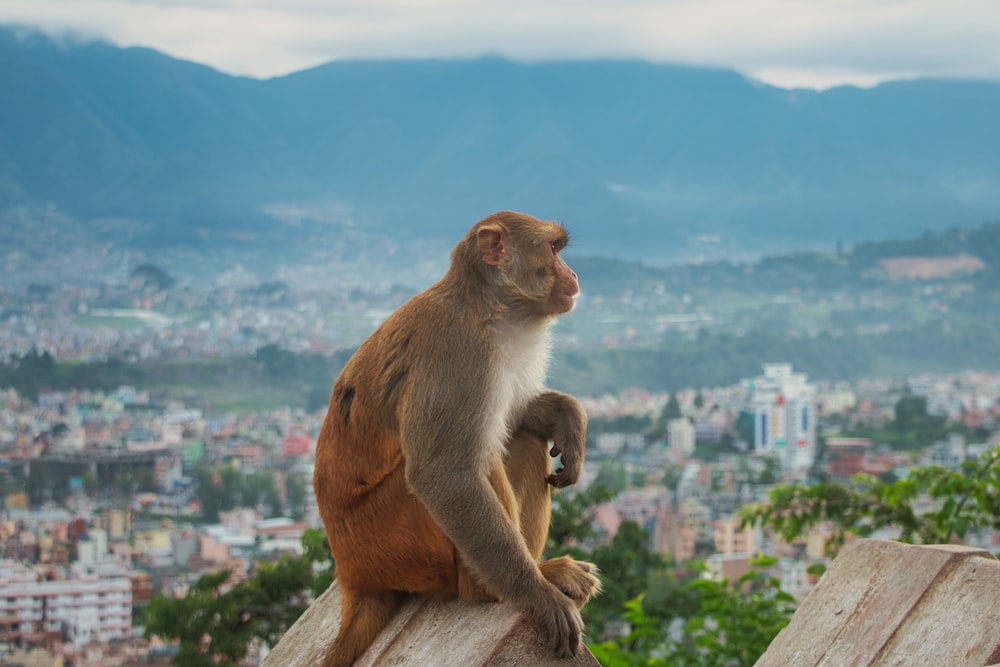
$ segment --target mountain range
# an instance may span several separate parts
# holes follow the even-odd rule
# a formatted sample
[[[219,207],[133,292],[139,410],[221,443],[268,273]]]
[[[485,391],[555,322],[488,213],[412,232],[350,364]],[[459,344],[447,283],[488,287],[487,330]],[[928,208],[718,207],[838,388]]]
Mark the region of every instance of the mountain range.
[[[335,62],[268,80],[237,77],[144,48],[120,48],[105,42],[54,38],[30,28],[0,26],[0,210],[58,211],[61,215],[35,218],[69,220],[85,233],[146,250],[214,242],[276,247],[307,228],[336,234],[359,230],[404,244],[416,239],[455,240],[472,222],[497,209],[516,209],[569,224],[579,252],[657,262],[707,255],[746,255],[912,235],[1000,219],[1000,82],[919,79],[886,83],[870,89],[785,90],[750,80],[732,71],[625,61],[521,63],[500,59]]]

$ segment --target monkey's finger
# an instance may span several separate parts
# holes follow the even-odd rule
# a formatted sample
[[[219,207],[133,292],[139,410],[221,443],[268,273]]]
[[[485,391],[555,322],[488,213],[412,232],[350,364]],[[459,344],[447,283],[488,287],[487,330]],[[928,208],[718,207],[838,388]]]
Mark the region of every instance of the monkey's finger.
[[[549,452],[550,456],[554,458],[562,454],[562,450],[561,446],[557,444],[553,444]]]
[[[551,641],[551,645],[557,657],[562,658],[574,657],[577,653],[577,647],[580,641],[580,632],[575,628],[570,619],[559,619],[557,631]]]
[[[560,653],[560,657],[566,658],[576,656],[582,638],[582,634],[579,626],[571,622],[567,636],[565,638],[565,642],[561,648]]]
[[[547,479],[548,483],[557,488],[563,488],[573,483],[565,472],[565,468],[562,468],[555,473],[549,475]]]

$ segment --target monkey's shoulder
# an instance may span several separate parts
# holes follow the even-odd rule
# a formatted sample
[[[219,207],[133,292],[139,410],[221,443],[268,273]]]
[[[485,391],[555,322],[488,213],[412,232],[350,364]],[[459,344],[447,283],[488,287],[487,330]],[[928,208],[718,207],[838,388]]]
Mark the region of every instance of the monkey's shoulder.
[[[432,316],[423,316],[417,299],[416,304],[410,301],[388,317],[357,349],[341,373],[339,382],[349,382],[355,386],[392,384],[397,389],[403,378],[425,382],[434,381],[437,375],[450,373],[457,363],[466,365],[465,372],[475,374],[477,367],[485,367],[486,343],[482,330],[471,326],[467,319],[449,317],[446,311],[435,311]]]

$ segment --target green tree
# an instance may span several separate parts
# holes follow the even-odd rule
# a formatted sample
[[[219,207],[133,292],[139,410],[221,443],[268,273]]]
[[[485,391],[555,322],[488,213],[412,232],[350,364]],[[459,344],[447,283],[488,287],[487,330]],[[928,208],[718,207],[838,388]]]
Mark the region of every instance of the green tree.
[[[679,418],[683,415],[677,398],[675,393],[671,393],[669,397],[668,402],[663,411],[663,419],[667,421]]]
[[[130,498],[140,491],[149,491],[153,489],[155,484],[155,478],[152,470],[136,467],[124,467],[116,470],[114,477],[114,491],[126,498]]]
[[[286,490],[287,512],[292,519],[297,521],[302,519],[305,515],[305,509],[309,490],[304,475],[300,472],[292,472],[288,474],[286,481]]]
[[[26,483],[26,488],[31,506],[37,507],[44,503],[51,483],[50,477],[47,466],[40,461],[33,461],[28,464],[29,466]]]
[[[266,376],[271,379],[281,379],[296,375],[300,366],[300,361],[305,361],[293,352],[281,348],[275,344],[269,344],[258,348],[255,352],[254,357],[262,366]]]
[[[60,475],[55,478],[50,487],[53,501],[58,505],[65,506],[70,494],[70,490],[69,477],[65,475]]]
[[[236,468],[230,465],[223,465],[211,469],[203,466],[199,467],[196,472],[196,494],[202,506],[202,518],[209,522],[217,522],[219,512],[231,510],[238,507],[255,507],[263,506],[265,515],[271,517],[282,515],[282,506],[273,471],[255,472],[245,476]],[[298,502],[303,503],[305,490],[300,488]]]
[[[666,563],[662,556],[650,548],[649,532],[633,521],[623,521],[610,542],[594,548],[589,558],[599,569],[602,575],[603,588],[600,596],[592,599],[583,610],[588,632],[594,636],[602,636],[609,622],[621,619],[626,602],[647,591],[651,575],[665,569]]]
[[[88,495],[94,495],[99,489],[98,477],[96,471],[90,468],[82,473],[82,478],[85,491]]]
[[[176,279],[161,268],[155,265],[149,263],[145,263],[136,267],[130,274],[129,281],[142,287],[148,287],[163,290],[168,290],[176,284]]]
[[[313,597],[317,597],[329,588],[333,581],[335,569],[331,549],[324,530],[320,529],[309,529],[304,532],[302,540],[303,548],[303,557],[310,565],[314,575],[312,580],[309,584],[309,590]]]
[[[895,407],[895,415],[890,425],[896,436],[890,440],[902,448],[916,449],[928,446],[934,442],[945,438],[947,434],[947,418],[942,415],[933,415],[928,413],[926,397],[906,392],[898,400]]]
[[[600,463],[595,481],[595,484],[611,489],[617,493],[625,489],[628,483],[628,475],[626,467],[624,463],[620,461],[612,459],[606,459]]]
[[[216,486],[219,490],[220,494],[220,506],[223,511],[229,511],[235,508],[243,505],[243,477],[240,471],[231,465],[223,465],[217,471],[217,477],[218,481]]]
[[[825,482],[810,485],[782,484],[773,486],[766,502],[746,506],[741,512],[745,524],[757,522],[774,529],[788,542],[807,533],[820,522],[829,522],[835,529],[828,546],[834,552],[840,548],[848,532],[863,538],[883,529],[895,530],[900,541],[911,543],[949,543],[954,538],[963,539],[969,531],[984,528],[1000,529],[1000,446],[976,460],[965,461],[957,471],[935,466],[914,468],[905,479],[887,481],[857,474],[847,485]]]
[[[935,467],[916,468],[906,479],[888,482],[860,475],[846,486],[824,482],[810,485],[778,485],[773,488],[768,502],[744,509],[745,521],[760,521],[778,531],[786,541],[795,539],[820,522],[833,522],[838,532],[831,544],[836,549],[847,532],[865,536],[878,529],[895,528],[904,542],[948,542],[981,527],[1000,528],[1000,448],[978,460],[965,463],[959,471]],[[605,667],[635,665],[750,665],[760,656],[794,611],[794,600],[781,590],[774,578],[759,569],[770,566],[774,559],[759,559],[753,570],[733,585],[700,577],[690,578],[685,581],[654,575],[647,593],[627,600],[622,617],[629,622],[631,630],[625,637],[593,643],[591,649]],[[662,601],[650,602],[655,592]]]
[[[208,467],[200,466],[196,471],[196,486],[195,491],[202,508],[202,519],[213,524],[219,520],[219,513],[221,509],[221,494],[215,482],[215,475]]]
[[[677,589],[686,597],[687,615],[672,613],[662,617],[652,614],[643,594],[626,602],[624,617],[630,625],[630,632],[624,637],[591,644],[589,648],[604,667],[685,667],[750,666],[759,658],[779,631],[788,624],[795,607],[794,599],[781,589],[778,580],[759,569],[773,565],[773,559],[759,559],[753,562],[754,568],[735,582],[698,577],[688,580]],[[667,632],[665,625],[675,618],[683,621],[674,632]]]
[[[265,514],[269,517],[279,516],[282,512],[280,499],[275,482],[274,472],[268,471],[255,472],[240,478],[240,507],[256,507],[262,504],[266,509]]]
[[[597,507],[614,499],[617,493],[599,483],[594,483],[581,490],[566,490],[553,494],[553,506],[550,526],[545,549],[546,557],[554,557],[566,554],[582,560],[588,554],[581,547],[592,543],[597,536],[593,526],[593,520]]]
[[[773,565],[776,559],[758,558],[751,563],[754,569],[740,577],[735,583],[701,578],[689,583],[699,602],[699,609],[684,623],[682,639],[671,644],[664,664],[709,666],[720,665],[752,665],[765,651],[778,632],[788,624],[796,606],[794,598],[781,589],[779,580],[760,569]]]
[[[146,637],[159,637],[177,642],[180,648],[173,663],[184,667],[239,666],[254,640],[273,646],[306,609],[314,596],[326,588],[332,579],[329,554],[322,531],[313,529],[306,532],[303,538],[304,553],[298,557],[286,556],[276,562],[258,564],[250,577],[228,588],[231,572],[223,571],[202,576],[184,598],[176,599],[164,596],[155,596],[146,611]]]

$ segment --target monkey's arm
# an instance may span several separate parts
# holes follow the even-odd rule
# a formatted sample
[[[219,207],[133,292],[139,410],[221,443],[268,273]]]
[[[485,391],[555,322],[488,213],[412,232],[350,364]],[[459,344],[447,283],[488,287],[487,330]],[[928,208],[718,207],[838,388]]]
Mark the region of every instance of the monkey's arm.
[[[574,602],[545,578],[516,527],[504,510],[486,472],[490,464],[483,451],[488,444],[469,439],[464,441],[409,442],[406,463],[406,476],[409,487],[423,503],[447,536],[455,545],[462,562],[486,589],[530,614],[544,629],[556,654],[560,656],[575,655],[581,640],[583,623]],[[456,466],[466,470],[456,472]],[[502,466],[498,457],[495,464]]]
[[[546,390],[530,403],[518,427],[529,431],[552,443],[550,453],[553,457],[561,456],[561,468],[549,476],[548,482],[557,488],[562,488],[577,482],[581,474],[585,453],[587,417],[582,405],[577,399],[567,394],[553,390]]]

